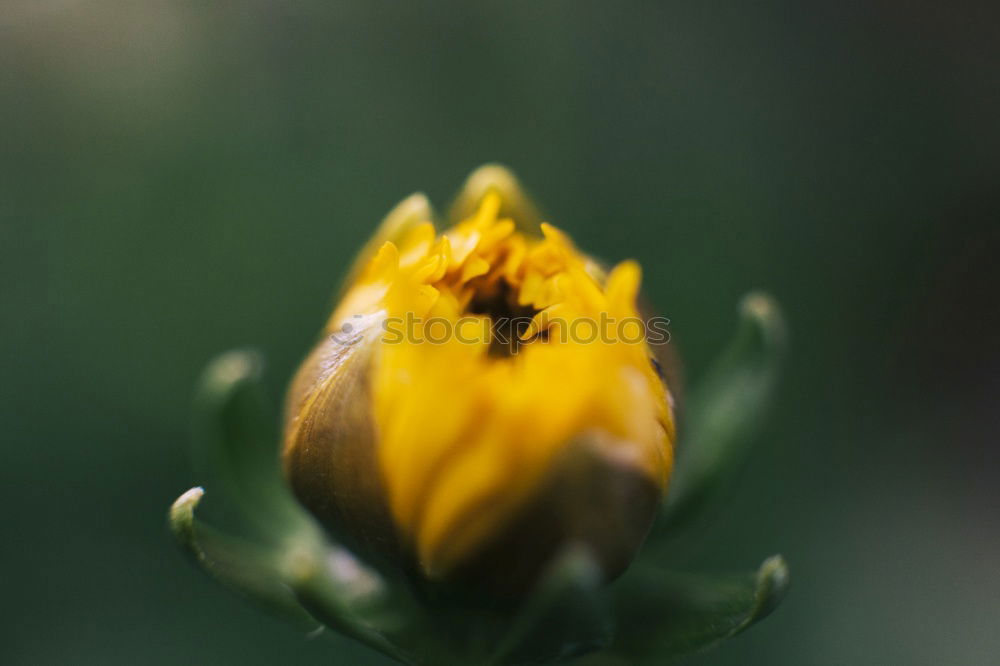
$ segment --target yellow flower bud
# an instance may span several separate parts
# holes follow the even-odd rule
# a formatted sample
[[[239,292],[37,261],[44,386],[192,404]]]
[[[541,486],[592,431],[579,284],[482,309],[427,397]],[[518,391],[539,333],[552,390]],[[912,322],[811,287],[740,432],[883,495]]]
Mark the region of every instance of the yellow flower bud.
[[[286,476],[300,501],[327,525],[371,555],[388,559],[430,581],[469,580],[497,586],[528,584],[558,549],[573,542],[589,546],[609,578],[621,573],[639,547],[652,522],[672,469],[674,428],[670,394],[660,375],[637,306],[641,269],[629,260],[606,272],[554,226],[539,223],[510,174],[494,167],[475,173],[456,207],[465,218],[438,234],[425,199],[416,194],[391,213],[367,250],[363,251],[321,339],[295,376],[287,399],[283,459]]]

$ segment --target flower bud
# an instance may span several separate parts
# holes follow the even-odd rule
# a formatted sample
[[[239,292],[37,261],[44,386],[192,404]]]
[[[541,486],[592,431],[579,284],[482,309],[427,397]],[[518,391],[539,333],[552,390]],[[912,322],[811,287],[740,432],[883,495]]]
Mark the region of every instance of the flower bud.
[[[468,582],[496,589],[528,586],[558,551],[573,542],[589,547],[608,579],[622,572],[643,541],[663,496],[672,469],[674,432],[671,396],[659,372],[637,306],[641,270],[629,260],[608,271],[577,249],[566,234],[535,219],[537,215],[509,173],[495,166],[475,172],[455,208],[464,218],[442,233],[435,231],[425,199],[416,194],[391,213],[350,274],[346,288],[319,341],[294,378],[287,398],[283,456],[285,474],[298,499],[338,536],[370,555],[433,582]]]

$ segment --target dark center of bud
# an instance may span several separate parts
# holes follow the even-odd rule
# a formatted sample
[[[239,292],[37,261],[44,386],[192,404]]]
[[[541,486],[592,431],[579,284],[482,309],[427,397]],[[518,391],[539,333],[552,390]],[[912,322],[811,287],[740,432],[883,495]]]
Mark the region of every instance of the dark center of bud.
[[[491,319],[491,338],[488,355],[495,358],[509,358],[517,354],[521,347],[529,342],[520,340],[520,335],[526,331],[533,317],[539,311],[528,305],[519,305],[517,291],[503,278],[488,284],[481,277],[471,283],[476,292],[466,309],[469,314],[486,315]],[[547,335],[543,331],[537,338],[542,339]]]

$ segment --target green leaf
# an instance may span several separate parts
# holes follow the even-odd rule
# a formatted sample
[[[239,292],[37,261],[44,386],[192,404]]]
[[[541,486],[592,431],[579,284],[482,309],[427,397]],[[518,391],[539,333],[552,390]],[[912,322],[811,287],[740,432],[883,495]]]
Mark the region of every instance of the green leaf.
[[[406,619],[394,616],[394,610],[387,602],[385,586],[378,574],[363,565],[347,551],[335,545],[317,543],[311,539],[289,539],[279,548],[257,543],[221,532],[197,519],[193,513],[204,493],[201,488],[193,488],[182,495],[171,507],[169,520],[172,531],[179,544],[199,565],[227,587],[273,613],[291,620],[302,629],[311,630],[324,626],[360,641],[386,654],[405,661],[404,654],[385,636]]]
[[[786,334],[782,316],[776,303],[764,293],[750,293],[741,301],[739,326],[731,343],[704,380],[696,388],[690,401],[685,428],[680,437],[677,461],[666,503],[666,513],[657,530],[661,534],[666,526],[687,521],[706,505],[718,489],[726,485],[745,460],[762,423],[773,394],[779,361],[785,345]]]
[[[211,482],[221,484],[222,495],[233,503],[238,515],[258,536],[279,543],[291,535],[319,539],[318,531],[311,519],[291,495],[280,475],[276,415],[272,414],[261,385],[262,359],[252,351],[236,350],[221,355],[212,361],[204,373],[196,398],[196,457],[203,472]]]
[[[610,642],[613,626],[609,613],[610,609],[600,567],[585,547],[576,545],[570,547],[559,556],[541,580],[536,590],[512,622],[509,632],[488,660],[487,664],[541,664],[559,661],[599,649]]]
[[[782,557],[778,555],[766,559],[757,572],[738,576],[718,577],[667,572],[649,567],[631,570],[617,586],[617,606],[620,629],[610,653],[630,659],[629,663],[660,664],[669,658],[702,649],[740,633],[772,612],[783,598],[789,583],[788,569]]]
[[[237,538],[213,528],[196,519],[193,512],[203,493],[200,487],[190,490],[175,502],[170,513],[170,525],[177,540],[206,570],[230,588],[285,616],[318,622],[398,658],[399,652],[381,633],[399,623],[386,603],[386,586],[382,578],[341,547],[332,543],[295,499],[280,476],[276,433],[260,382],[262,364],[258,355],[245,351],[232,351],[217,357],[206,370],[196,401],[198,443],[205,472],[219,482],[222,496],[233,503],[240,519]]]
[[[205,493],[199,486],[186,492],[177,499],[170,509],[169,523],[175,538],[184,551],[209,573],[227,587],[255,602],[267,610],[292,621],[303,629],[313,630],[320,626],[299,604],[289,588],[283,581],[279,559],[271,550],[223,533],[208,526],[195,518],[194,510]]]
[[[401,608],[394,609],[381,578],[342,548],[333,547],[326,554],[303,550],[292,554],[286,570],[290,586],[298,602],[328,628],[355,639],[399,661],[412,664],[421,663],[397,644],[392,635],[408,621]]]

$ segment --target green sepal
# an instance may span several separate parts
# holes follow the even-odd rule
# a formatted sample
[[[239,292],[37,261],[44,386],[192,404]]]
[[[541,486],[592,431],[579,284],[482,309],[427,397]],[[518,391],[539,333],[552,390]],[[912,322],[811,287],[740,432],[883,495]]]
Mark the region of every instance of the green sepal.
[[[395,611],[387,601],[386,584],[380,575],[330,540],[294,498],[281,479],[277,454],[277,436],[261,384],[262,363],[257,353],[233,350],[215,359],[205,371],[196,399],[196,431],[203,471],[219,484],[222,498],[228,500],[237,518],[229,533],[216,529],[195,518],[194,510],[205,492],[199,487],[184,493],[171,508],[168,522],[177,541],[208,572],[230,588],[273,611],[313,628],[322,623],[388,654],[394,654],[392,646],[381,639],[375,626],[384,623],[390,629],[400,622],[389,622]]]
[[[290,554],[286,571],[290,587],[298,602],[325,626],[337,632],[355,639],[401,662],[411,664],[421,663],[396,643],[395,635],[406,628],[409,618],[403,612],[405,606],[390,598],[382,578],[374,571],[366,567],[345,549],[333,546],[325,552],[305,551]]]
[[[785,346],[786,330],[779,306],[767,295],[756,291],[744,297],[741,303],[738,329],[728,347],[693,393],[688,405],[685,427],[679,441],[676,466],[672,477],[664,514],[657,528],[659,534],[667,526],[690,521],[731,478],[744,462],[759,431],[771,400],[780,359]]]
[[[597,650],[610,643],[614,626],[610,613],[610,607],[601,569],[587,548],[581,545],[572,545],[557,557],[537,585],[534,592],[511,622],[509,630],[486,662],[491,665],[510,664],[542,664],[556,662]]]
[[[211,362],[203,374],[195,402],[196,459],[200,472],[207,480],[207,484],[220,484],[219,493],[230,503],[235,519],[241,523],[238,530],[278,543],[292,535],[318,540],[320,535],[312,520],[290,494],[281,477],[278,458],[276,421],[261,382],[263,363],[259,353],[245,350],[235,350],[220,355]]]
[[[742,632],[771,613],[781,601],[789,585],[788,569],[780,554],[765,560],[756,572],[733,576],[712,576],[667,572],[649,566],[633,568],[616,586],[616,605],[619,627],[615,641],[609,650],[609,654],[627,658],[631,664],[662,664],[668,659],[705,648]]]
[[[194,510],[205,493],[199,486],[182,494],[172,505],[169,515],[169,524],[177,542],[190,557],[210,574],[228,588],[258,604],[266,610],[289,620],[305,631],[316,630],[320,625],[300,605],[289,587],[284,584],[278,556],[272,550],[221,532],[203,523],[195,517]]]
[[[252,529],[232,537],[197,520],[193,512],[203,493],[199,487],[186,492],[171,508],[170,523],[177,540],[196,561],[227,586],[307,628],[322,624],[406,664],[443,666],[476,663],[510,666],[559,662],[603,648],[612,642],[611,605],[599,565],[585,548],[573,545],[556,560],[534,591],[514,614],[488,605],[469,613],[425,606],[405,583],[386,579],[329,539],[297,502],[281,479],[276,449],[277,436],[260,385],[261,359],[249,352],[228,352],[210,365],[198,396],[198,430],[207,470],[217,477],[222,495],[228,497]],[[614,588],[621,633],[599,657],[603,663],[660,663],[659,659],[704,647],[744,630],[775,608],[787,584],[787,570],[779,557],[769,559],[755,576],[719,579],[666,573],[636,564]],[[744,328],[706,396],[729,395],[742,407],[728,417],[729,429],[702,425],[702,437],[715,433],[715,457],[722,456],[732,445],[734,422],[748,423],[746,392],[760,397],[768,392],[774,369],[767,359],[775,338],[765,300],[745,303]],[[727,462],[703,455],[689,464],[691,478],[717,483]],[[712,402],[707,399],[701,413],[712,416]],[[751,363],[753,349],[766,358]]]

